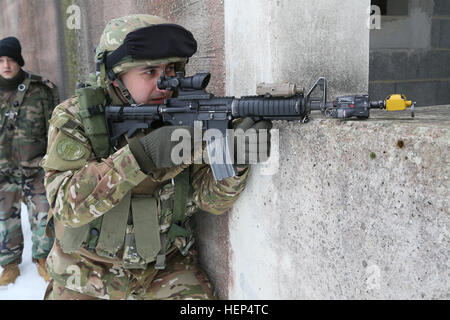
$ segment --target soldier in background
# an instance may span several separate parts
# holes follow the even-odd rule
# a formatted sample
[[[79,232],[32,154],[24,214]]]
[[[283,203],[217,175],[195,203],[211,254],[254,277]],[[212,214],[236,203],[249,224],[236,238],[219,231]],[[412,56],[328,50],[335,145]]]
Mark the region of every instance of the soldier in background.
[[[184,71],[188,59],[197,51],[197,44],[192,34],[181,26],[168,23],[159,17],[147,15],[133,15],[112,20],[105,28],[96,51],[97,79],[90,86],[77,90],[77,96],[62,103],[55,110],[50,123],[48,151],[41,164],[46,171],[45,184],[55,226],[55,243],[46,262],[52,279],[47,290],[46,299],[54,300],[73,299],[215,299],[213,289],[207,277],[198,265],[195,252],[192,248],[194,241],[191,216],[200,209],[215,214],[222,214],[232,206],[244,189],[249,171],[248,164],[237,167],[238,175],[216,182],[208,164],[173,164],[170,157],[172,146],[176,143],[170,141],[171,133],[181,127],[167,126],[155,127],[130,138],[123,136],[117,149],[107,148],[108,141],[103,139],[107,134],[94,124],[97,117],[104,117],[103,105],[159,104],[172,96],[172,92],[158,89],[157,82],[163,71],[168,76],[174,76],[176,71]],[[270,124],[260,121],[257,128],[269,128]],[[247,119],[244,130],[255,125],[251,120]],[[187,130],[193,135],[193,128],[182,127]]]
[[[49,277],[46,267],[45,260],[53,244],[53,235],[46,235],[46,223],[49,207],[45,194],[44,181],[44,173],[39,164],[45,154],[47,143],[47,134],[48,120],[54,106],[58,103],[56,88],[51,82],[23,70],[24,62],[21,52],[20,42],[13,36],[0,40],[0,265],[3,269],[0,279],[0,286],[6,286],[14,282],[20,273],[18,265],[22,262],[22,254],[24,243],[21,225],[21,202],[23,201],[27,206],[32,235],[32,261],[37,264],[39,274],[48,282]]]

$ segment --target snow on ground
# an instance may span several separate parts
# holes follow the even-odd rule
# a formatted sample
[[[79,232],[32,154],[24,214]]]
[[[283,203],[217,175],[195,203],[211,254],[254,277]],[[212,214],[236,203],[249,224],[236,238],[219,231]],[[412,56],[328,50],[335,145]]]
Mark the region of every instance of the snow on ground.
[[[47,283],[39,276],[36,265],[32,262],[31,251],[32,247],[30,225],[28,219],[28,214],[26,206],[22,203],[21,219],[22,221],[22,229],[24,236],[24,249],[22,257],[22,262],[19,266],[21,274],[16,280],[14,284],[12,284],[7,287],[0,287],[0,300],[42,300],[44,296],[47,285]],[[3,271],[0,266],[0,272]]]

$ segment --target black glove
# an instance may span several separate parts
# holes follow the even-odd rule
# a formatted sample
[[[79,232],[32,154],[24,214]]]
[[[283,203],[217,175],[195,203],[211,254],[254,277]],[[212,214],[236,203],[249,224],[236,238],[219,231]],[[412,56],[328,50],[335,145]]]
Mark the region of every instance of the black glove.
[[[130,149],[137,161],[140,167],[144,172],[148,173],[156,169],[167,168],[171,168],[179,164],[172,163],[172,148],[181,143],[182,140],[176,141],[171,141],[172,133],[176,130],[184,129],[189,132],[190,144],[190,150],[189,159],[194,151],[194,128],[185,126],[164,126],[153,131],[142,138],[130,139],[129,142]]]
[[[272,123],[268,121],[261,121],[255,122],[249,117],[248,117],[237,123],[234,127],[235,131],[234,144],[234,161],[236,168],[247,168],[251,164],[259,163],[267,161],[270,154],[270,139],[271,141],[270,130],[272,127]],[[239,129],[242,129],[245,136],[240,138],[239,137]],[[267,130],[265,135],[261,130],[262,129]]]

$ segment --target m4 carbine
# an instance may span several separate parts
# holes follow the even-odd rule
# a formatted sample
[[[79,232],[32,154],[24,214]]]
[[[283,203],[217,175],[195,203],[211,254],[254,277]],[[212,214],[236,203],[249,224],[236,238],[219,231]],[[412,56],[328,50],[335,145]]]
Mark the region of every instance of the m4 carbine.
[[[215,129],[220,131],[221,137],[215,136],[207,141],[207,149],[213,174],[216,180],[221,180],[236,174],[232,163],[228,146],[227,129],[231,129],[233,120],[250,116],[254,121],[266,120],[270,121],[277,120],[298,121],[304,123],[308,122],[311,110],[321,110],[323,114],[337,118],[346,118],[353,115],[362,118],[368,118],[370,107],[384,107],[383,102],[368,102],[368,96],[349,96],[331,103],[326,100],[327,91],[325,78],[319,78],[306,95],[293,84],[289,83],[277,84],[260,84],[257,88],[257,96],[233,97],[216,97],[212,94],[205,91],[210,81],[210,73],[199,73],[191,77],[185,77],[183,72],[177,72],[174,77],[165,77],[164,73],[158,81],[158,89],[173,91],[177,97],[165,100],[163,104],[151,105],[105,106],[105,114],[108,132],[112,146],[117,146],[119,137],[126,133],[130,139],[137,131],[152,128],[155,123],[166,125],[197,127],[201,126],[201,130]]]

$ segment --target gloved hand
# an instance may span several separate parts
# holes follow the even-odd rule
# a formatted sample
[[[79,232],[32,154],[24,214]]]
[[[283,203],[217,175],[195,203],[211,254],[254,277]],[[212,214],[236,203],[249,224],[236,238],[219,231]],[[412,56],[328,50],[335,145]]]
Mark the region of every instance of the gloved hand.
[[[249,164],[261,163],[267,161],[270,154],[270,142],[271,138],[270,131],[272,127],[272,123],[268,121],[262,121],[254,122],[250,117],[246,117],[234,126],[235,131],[234,134],[234,160],[235,166],[238,170],[241,169],[248,168]],[[239,139],[239,135],[242,131],[236,131],[242,129],[245,139],[241,136]],[[263,133],[262,129],[266,129],[266,134]]]
[[[148,173],[156,169],[167,168],[171,168],[179,164],[172,163],[172,151],[175,146],[181,143],[184,140],[175,141],[171,141],[172,133],[176,130],[184,129],[188,131],[190,139],[190,153],[188,156],[190,160],[194,149],[194,128],[185,126],[165,126],[156,129],[142,138],[130,139],[129,142],[130,149],[137,161],[140,167],[144,172]],[[184,158],[187,155],[183,155]]]

